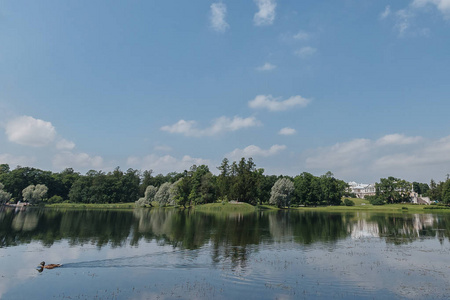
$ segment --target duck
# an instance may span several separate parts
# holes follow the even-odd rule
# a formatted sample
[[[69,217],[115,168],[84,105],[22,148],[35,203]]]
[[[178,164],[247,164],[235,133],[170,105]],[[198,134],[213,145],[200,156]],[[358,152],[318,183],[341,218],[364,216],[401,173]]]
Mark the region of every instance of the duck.
[[[45,265],[45,262],[43,261],[41,262],[39,267],[42,269],[53,269],[57,267],[61,267],[63,265],[59,264],[51,264]]]

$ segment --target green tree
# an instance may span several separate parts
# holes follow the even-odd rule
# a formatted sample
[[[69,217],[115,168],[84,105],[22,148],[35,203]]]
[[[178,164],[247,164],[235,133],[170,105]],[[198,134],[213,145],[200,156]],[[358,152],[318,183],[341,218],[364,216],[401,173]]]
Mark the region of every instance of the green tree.
[[[307,206],[315,206],[319,205],[319,203],[321,196],[321,187],[319,178],[318,178],[311,174],[306,172],[302,173],[294,178],[295,194],[295,203]]]
[[[220,170],[220,173],[217,178],[217,191],[219,199],[224,200],[222,199],[228,198],[231,183],[230,182],[231,169],[229,165],[229,161],[226,157],[222,161],[222,165],[216,168]]]
[[[450,204],[450,180],[448,179],[444,182],[439,184],[440,186],[439,191],[440,189],[440,200],[446,204]]]
[[[232,199],[242,202],[245,202],[254,205],[256,204],[257,188],[257,176],[256,167],[254,163],[252,158],[250,158],[246,161],[243,157],[237,165],[234,161],[231,167],[231,171],[232,183],[230,188],[231,190],[230,194]]]
[[[426,195],[428,193],[429,189],[429,188],[428,184],[424,183],[414,182],[412,183],[413,191],[420,195]]]
[[[80,176],[79,172],[75,172],[72,168],[67,168],[60,173],[52,174],[53,179],[54,177],[55,185],[55,189],[54,194],[60,196],[64,199],[69,199],[69,193],[71,188],[73,184]]]
[[[376,192],[376,196],[380,199],[386,203],[393,203],[410,202],[410,198],[411,184],[404,180],[397,178],[392,177],[385,178],[381,178],[379,183],[375,183]]]
[[[278,176],[274,175],[264,175],[264,169],[261,168],[257,170],[255,174],[257,183],[257,199],[259,204],[268,203],[269,203],[270,198],[271,194],[271,189],[275,183],[279,178]]]
[[[177,204],[186,208],[186,206],[190,206],[190,202],[189,197],[191,189],[191,185],[190,182],[191,178],[188,173],[188,171],[184,171],[184,177],[178,181],[176,185],[175,184],[176,189],[175,196],[174,194],[175,201]]]
[[[69,199],[71,202],[78,203],[90,203],[91,198],[90,195],[90,189],[92,185],[93,178],[89,176],[80,176],[73,184],[69,192]]]
[[[0,164],[0,175],[9,173],[10,171],[10,166],[7,164]]]
[[[4,186],[1,182],[0,184],[0,203],[6,203],[11,199],[12,195],[13,194],[9,193],[8,192],[3,190],[4,188]]]
[[[191,188],[190,192],[189,197],[190,202],[195,204],[195,205],[199,204],[206,203],[206,198],[209,198],[203,193],[208,193],[208,189],[209,187],[210,181],[204,182],[203,177],[210,173],[208,166],[204,165],[197,166],[193,165],[190,170],[189,175],[191,177],[190,182]],[[212,177],[208,177],[209,179]]]
[[[290,179],[286,178],[281,178],[276,181],[271,190],[271,196],[269,202],[271,204],[275,205],[280,208],[283,207],[290,206],[291,198],[291,196],[295,189],[293,183]]]
[[[438,201],[442,201],[441,196],[442,183],[437,184],[433,179],[431,179],[429,187],[430,187],[429,192],[428,190],[427,194],[431,199],[432,200]]]
[[[320,177],[321,189],[321,198],[320,200],[321,204],[332,205],[340,205],[342,197],[348,186],[344,181],[334,178],[332,172],[328,172]]]
[[[201,178],[200,193],[201,197],[200,198],[200,203],[211,203],[215,201],[216,199],[216,190],[215,179],[212,173],[210,172],[204,174]]]

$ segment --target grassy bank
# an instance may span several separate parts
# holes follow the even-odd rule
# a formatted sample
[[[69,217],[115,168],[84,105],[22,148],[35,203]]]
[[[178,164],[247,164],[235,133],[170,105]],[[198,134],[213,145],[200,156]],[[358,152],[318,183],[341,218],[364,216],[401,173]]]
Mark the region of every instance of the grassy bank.
[[[353,206],[330,206],[308,207],[292,207],[293,210],[308,211],[338,212],[361,211],[386,212],[398,212],[423,213],[450,212],[450,208],[448,207],[408,204],[390,204],[378,206],[372,205],[366,200],[355,198],[350,199],[356,204]],[[207,212],[253,212],[256,210],[278,210],[277,207],[270,205],[261,205],[255,206],[245,203],[211,203],[190,207],[196,211]],[[131,202],[129,203],[103,204],[62,203],[45,205],[45,207],[50,208],[86,209],[135,209],[135,202]]]
[[[48,204],[44,206],[47,208],[63,208],[84,209],[135,209],[135,205],[134,201],[129,203],[125,203],[103,204],[94,204],[72,203],[66,203]]]
[[[206,204],[189,207],[198,211],[209,212],[251,212],[255,211],[256,207],[246,203],[213,203],[209,204]],[[103,204],[94,204],[72,203],[68,203],[48,204],[44,206],[47,208],[55,208],[78,209],[135,209],[135,205],[134,201],[129,203]],[[155,202],[153,208],[158,208]],[[166,207],[169,208],[174,208],[172,207]],[[149,209],[150,207],[145,208]],[[270,206],[267,207],[270,208]]]
[[[211,204],[206,204],[194,206],[195,211],[208,212],[254,212],[256,208],[256,207],[246,203],[224,203],[226,204],[218,203],[209,203]]]
[[[387,212],[399,212],[422,213],[445,212],[450,212],[450,209],[443,207],[426,205],[408,204],[403,203],[399,204],[373,205],[370,204],[368,200],[356,198],[347,198],[351,200],[356,204],[353,206],[332,206],[310,207],[299,207],[294,209],[303,210],[312,210],[319,211],[336,212],[359,211]]]

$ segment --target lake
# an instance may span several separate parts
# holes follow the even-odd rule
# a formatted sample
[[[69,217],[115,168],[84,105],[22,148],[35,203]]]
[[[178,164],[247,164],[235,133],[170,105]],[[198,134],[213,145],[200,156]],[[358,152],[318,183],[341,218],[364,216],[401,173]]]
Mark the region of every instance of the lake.
[[[0,208],[0,298],[5,299],[277,299],[442,299],[450,297],[450,214],[398,214],[361,212],[331,213],[308,211],[261,211],[247,214],[233,213],[205,213],[172,209],[104,210],[39,209],[29,208],[23,211]],[[35,267],[41,262],[64,264],[59,268],[38,272]]]

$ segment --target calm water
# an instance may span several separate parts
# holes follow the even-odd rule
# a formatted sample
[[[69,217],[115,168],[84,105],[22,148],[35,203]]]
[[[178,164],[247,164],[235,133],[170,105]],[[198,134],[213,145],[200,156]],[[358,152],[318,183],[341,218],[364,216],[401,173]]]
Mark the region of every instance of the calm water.
[[[211,214],[174,210],[140,210],[130,211],[31,209],[20,212],[1,209],[0,214],[0,298],[7,299],[189,299],[384,299],[441,299],[450,297],[450,214],[400,214],[289,212],[261,212],[249,214]],[[39,273],[35,267],[43,260],[49,263],[63,263],[63,267]]]

